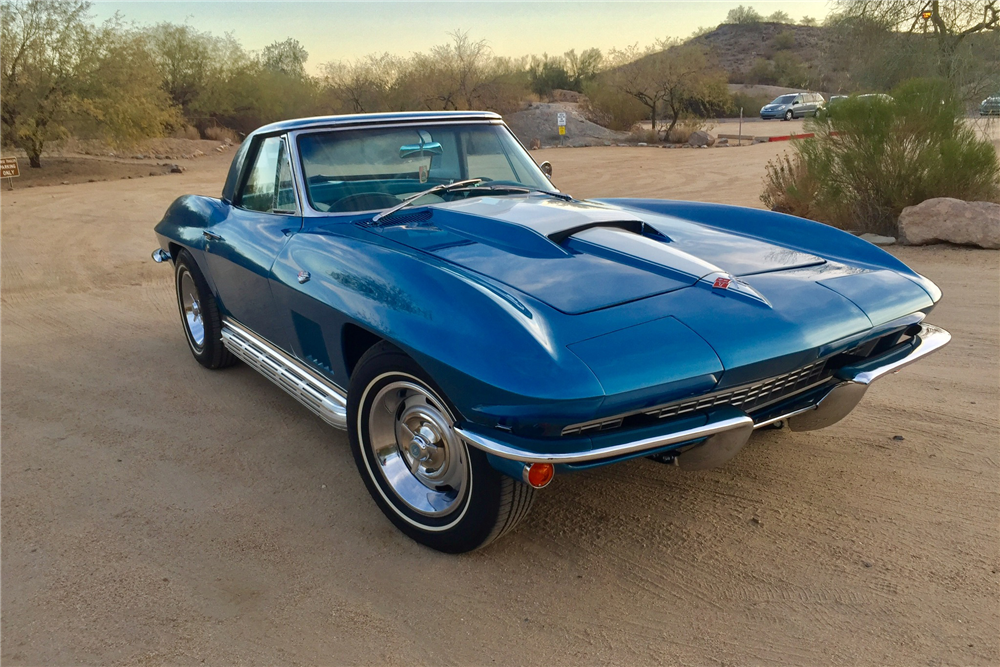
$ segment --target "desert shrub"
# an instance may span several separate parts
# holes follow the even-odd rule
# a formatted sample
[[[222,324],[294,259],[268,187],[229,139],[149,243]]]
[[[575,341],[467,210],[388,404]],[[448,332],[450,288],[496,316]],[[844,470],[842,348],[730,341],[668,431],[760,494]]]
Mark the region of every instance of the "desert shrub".
[[[773,38],[772,43],[773,48],[778,51],[783,50],[788,50],[794,48],[796,42],[795,37],[795,33],[791,30],[784,30]]]
[[[630,131],[633,126],[647,115],[646,107],[633,97],[610,86],[602,85],[596,81],[584,85],[584,93],[589,101],[585,110],[588,119],[598,124],[613,130],[624,131]]]
[[[629,136],[629,141],[639,143],[648,143],[650,144],[659,142],[659,132],[636,124],[632,129]]]
[[[204,134],[206,139],[234,144],[239,143],[236,133],[228,128],[220,126],[212,126],[205,129]]]
[[[201,138],[200,134],[197,128],[191,125],[183,124],[183,125],[174,129],[170,136],[173,138],[197,140]]]
[[[667,133],[666,140],[671,143],[686,143],[694,132],[703,129],[704,123],[699,119],[688,118],[679,120],[673,128]]]
[[[755,117],[759,115],[760,109],[771,101],[772,96],[755,96],[737,92],[732,94],[726,115],[732,117],[739,117],[740,113],[740,108],[742,108],[744,118]]]
[[[812,210],[812,205],[816,198],[819,184],[815,177],[808,170],[805,162],[797,156],[793,158],[786,153],[768,163],[765,178],[765,188],[759,199],[771,210],[801,217],[818,219],[822,217]]]
[[[908,81],[893,91],[893,97],[852,98],[839,103],[836,115],[809,123],[817,137],[795,143],[793,157],[768,163],[761,201],[770,207],[807,216],[844,229],[893,235],[901,209],[935,197],[996,201],[1000,196],[1000,164],[992,143],[980,137],[964,120],[963,103],[953,87],[943,80],[923,80]]]

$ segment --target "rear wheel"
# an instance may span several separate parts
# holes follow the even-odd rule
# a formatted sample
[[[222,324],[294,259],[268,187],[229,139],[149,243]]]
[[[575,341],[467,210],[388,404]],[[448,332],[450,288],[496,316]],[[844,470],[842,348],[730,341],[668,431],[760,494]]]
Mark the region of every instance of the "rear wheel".
[[[214,369],[230,366],[236,362],[236,358],[224,347],[221,337],[222,320],[215,300],[199,268],[188,251],[181,249],[175,261],[175,287],[182,324],[192,354],[199,363],[207,368]]]
[[[535,490],[494,470],[484,453],[467,445],[454,430],[456,412],[433,382],[416,363],[396,347],[380,342],[361,357],[352,376],[348,396],[348,421],[351,446],[359,471],[373,499],[389,520],[412,539],[442,552],[461,553],[483,547],[513,528],[528,513]]]

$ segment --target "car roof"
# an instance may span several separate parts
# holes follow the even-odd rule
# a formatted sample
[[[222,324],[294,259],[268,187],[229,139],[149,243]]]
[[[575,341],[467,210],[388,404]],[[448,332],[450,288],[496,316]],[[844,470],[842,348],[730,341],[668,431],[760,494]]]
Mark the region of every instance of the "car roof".
[[[322,127],[378,125],[392,123],[467,120],[501,120],[501,115],[492,112],[482,111],[429,111],[425,112],[399,112],[321,116],[286,120],[273,123],[258,128],[251,134],[261,134]]]

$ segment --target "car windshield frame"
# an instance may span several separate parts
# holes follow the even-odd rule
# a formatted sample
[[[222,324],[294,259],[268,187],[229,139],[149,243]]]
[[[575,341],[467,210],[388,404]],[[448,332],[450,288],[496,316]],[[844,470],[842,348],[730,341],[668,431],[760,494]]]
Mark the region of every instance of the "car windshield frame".
[[[369,180],[350,175],[341,179],[325,176],[315,172],[316,162],[311,167],[306,152],[312,148],[304,145],[303,140],[316,142],[317,135],[334,136],[343,133],[349,133],[346,138],[357,138],[365,132],[382,133],[389,131],[409,131],[416,138],[421,130],[425,130],[433,136],[434,132],[486,131],[496,133],[498,143],[502,145],[503,153],[516,177],[520,168],[524,171],[517,180],[497,179],[498,183],[519,184],[525,187],[558,192],[538,166],[523,145],[502,121],[497,119],[484,119],[440,120],[425,120],[338,127],[334,125],[305,129],[289,132],[289,142],[292,148],[294,165],[307,216],[354,216],[385,210],[391,206],[386,204],[348,210],[334,210],[314,196],[313,187],[321,183],[363,183]],[[427,181],[421,182],[417,179],[395,179],[395,188],[402,190],[395,195],[402,197],[408,194],[428,189],[431,185],[464,179],[446,177],[441,180],[430,180],[430,166]],[[393,180],[369,179],[375,183],[393,183]],[[310,177],[314,177],[314,182],[310,184]],[[494,190],[490,196],[498,196]],[[325,178],[321,182],[317,177]]]
[[[785,94],[777,97],[769,104],[774,105],[788,105],[795,101],[799,94]],[[787,101],[782,101],[783,99],[787,99]]]

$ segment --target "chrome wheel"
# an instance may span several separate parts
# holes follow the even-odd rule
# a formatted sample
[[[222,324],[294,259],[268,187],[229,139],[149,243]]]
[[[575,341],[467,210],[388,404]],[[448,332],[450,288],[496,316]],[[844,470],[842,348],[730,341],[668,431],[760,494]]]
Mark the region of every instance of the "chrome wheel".
[[[413,511],[429,517],[441,516],[453,511],[464,499],[470,488],[469,460],[465,444],[453,430],[453,419],[443,402],[427,389],[413,382],[397,380],[380,389],[372,402],[368,422],[369,435],[367,444],[373,454],[372,461],[394,494]]]
[[[179,297],[187,334],[192,346],[199,352],[204,346],[205,340],[205,326],[197,289],[192,275],[186,269],[181,275],[178,285]]]

